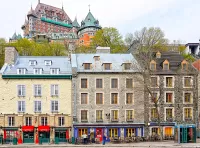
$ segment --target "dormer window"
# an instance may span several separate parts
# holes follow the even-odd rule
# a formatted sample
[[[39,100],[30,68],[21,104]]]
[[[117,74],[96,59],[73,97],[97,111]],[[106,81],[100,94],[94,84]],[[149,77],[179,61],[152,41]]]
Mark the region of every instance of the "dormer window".
[[[94,59],[95,61],[99,61],[100,60],[100,56],[94,56]]]
[[[52,61],[50,60],[46,60],[45,63],[46,66],[51,66],[52,65]]]
[[[109,63],[104,63],[104,70],[111,70],[111,64]]]
[[[24,68],[21,68],[17,69],[17,74],[26,74],[26,69]]]
[[[83,64],[84,66],[85,71],[86,70],[90,70],[91,68],[91,63],[85,63]]]
[[[131,63],[124,63],[124,69],[126,70],[130,70],[131,66]]]
[[[42,68],[35,68],[34,70],[34,74],[42,74]]]
[[[35,66],[37,62],[34,60],[30,60],[29,63],[30,66]]]
[[[188,62],[185,60],[183,60],[181,64],[182,68],[182,70],[187,70],[188,68]]]
[[[59,70],[61,69],[58,68],[52,68],[50,73],[53,74],[59,74]]]
[[[161,53],[158,51],[156,54],[156,58],[161,58]]]
[[[165,60],[163,63],[163,70],[169,70],[169,64],[168,60]]]
[[[156,63],[153,59],[150,63],[150,70],[155,71],[156,69]]]

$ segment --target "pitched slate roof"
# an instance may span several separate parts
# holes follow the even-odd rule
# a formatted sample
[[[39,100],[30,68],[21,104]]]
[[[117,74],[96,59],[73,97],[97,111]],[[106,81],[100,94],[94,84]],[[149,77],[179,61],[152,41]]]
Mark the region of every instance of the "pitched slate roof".
[[[77,72],[137,72],[137,69],[131,68],[131,70],[124,70],[123,65],[125,63],[131,63],[136,62],[136,61],[132,54],[119,54],[101,53],[97,53],[95,54],[72,54],[72,68],[76,68],[77,70]],[[92,65],[92,66],[91,70],[84,70],[83,62],[84,63],[91,63]],[[112,66],[111,70],[104,70],[103,64],[105,64],[106,63],[110,63],[112,64],[111,68]],[[100,57],[100,59],[99,61],[95,61],[94,57],[98,57],[96,56]]]
[[[42,68],[43,70],[43,74],[41,75],[50,75],[50,69],[53,68],[58,68],[60,69],[60,73],[57,75],[62,75],[71,74],[71,63],[69,58],[65,56],[19,56],[17,59],[16,63],[13,65],[4,65],[4,66],[1,71],[3,75],[16,75],[17,73],[17,69],[22,68],[28,69],[27,70],[26,75],[34,75],[34,68]],[[46,60],[48,60],[52,61],[52,65],[50,66],[46,66],[45,63]],[[29,64],[29,61],[35,61],[38,63],[34,66],[30,66]]]
[[[80,26],[77,20],[77,18],[75,18],[75,19],[72,23],[73,27],[80,28]]]

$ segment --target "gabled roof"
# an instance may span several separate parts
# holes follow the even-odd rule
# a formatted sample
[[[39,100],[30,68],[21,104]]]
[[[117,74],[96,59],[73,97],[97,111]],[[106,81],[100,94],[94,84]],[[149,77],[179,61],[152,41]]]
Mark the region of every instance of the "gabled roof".
[[[125,63],[136,63],[136,61],[132,54],[119,54],[101,53],[98,53],[94,54],[72,54],[72,68],[76,68],[77,70],[77,72],[103,72],[107,73],[116,72],[137,72],[138,70],[132,67],[131,66],[131,70],[124,70],[123,65]],[[83,64],[85,63],[91,63],[92,65],[92,69],[90,70],[84,70]],[[108,63],[112,64],[111,68],[111,70],[104,70],[103,66],[102,65],[106,63]],[[97,56],[99,57],[99,61],[95,61],[94,57],[95,57]]]

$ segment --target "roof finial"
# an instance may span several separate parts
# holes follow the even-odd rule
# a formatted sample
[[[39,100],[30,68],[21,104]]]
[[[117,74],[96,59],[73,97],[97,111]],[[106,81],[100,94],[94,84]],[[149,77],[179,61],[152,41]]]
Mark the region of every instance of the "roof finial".
[[[32,7],[32,2],[31,5],[31,10],[33,10]]]
[[[38,0],[38,5],[40,2],[40,0]]]
[[[90,3],[88,6],[89,8],[89,13],[90,11]]]
[[[64,10],[63,3],[62,1],[62,10]]]

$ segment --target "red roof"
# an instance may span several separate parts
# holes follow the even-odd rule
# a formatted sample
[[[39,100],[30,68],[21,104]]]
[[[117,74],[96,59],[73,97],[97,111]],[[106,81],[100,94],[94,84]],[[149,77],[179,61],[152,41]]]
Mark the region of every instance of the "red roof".
[[[193,66],[199,71],[200,71],[200,59],[192,63]]]

